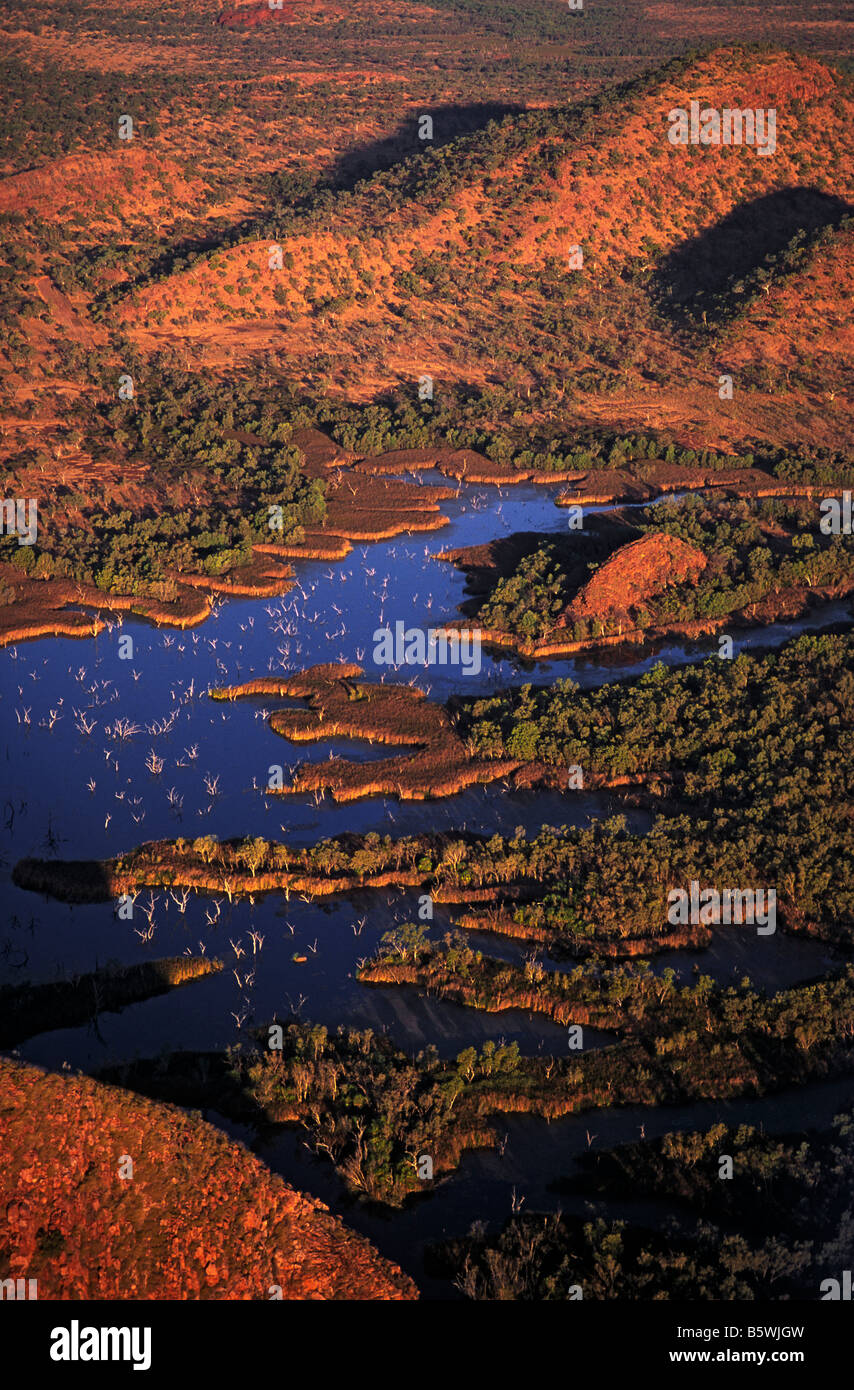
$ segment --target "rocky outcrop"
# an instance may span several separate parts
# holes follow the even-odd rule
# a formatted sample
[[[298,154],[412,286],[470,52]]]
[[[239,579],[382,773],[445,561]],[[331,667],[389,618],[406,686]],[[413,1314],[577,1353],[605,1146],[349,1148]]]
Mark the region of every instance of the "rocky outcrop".
[[[583,619],[604,619],[611,616],[630,613],[661,592],[670,585],[696,579],[708,563],[703,551],[673,536],[663,533],[653,533],[622,547],[596,571],[588,582],[577,594],[558,621],[558,627]]]

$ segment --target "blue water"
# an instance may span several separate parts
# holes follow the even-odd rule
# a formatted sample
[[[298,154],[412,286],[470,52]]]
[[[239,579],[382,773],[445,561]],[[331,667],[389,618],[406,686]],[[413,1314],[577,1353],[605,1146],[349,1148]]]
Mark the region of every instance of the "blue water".
[[[569,675],[585,688],[645,670],[657,660],[679,665],[717,650],[717,642],[543,663],[534,668],[484,652],[481,674],[469,677],[455,666],[377,670],[372,661],[374,630],[383,625],[434,626],[453,617],[464,596],[465,576],[437,555],[446,548],[482,543],[517,530],[562,533],[569,523],[553,499],[558,489],[523,485],[502,490],[468,486],[443,506],[451,522],[440,531],[355,548],[342,563],[297,562],[298,586],[279,599],[223,602],[205,624],[190,632],[164,631],[130,619],[95,638],[43,640],[0,653],[0,875],[4,905],[0,925],[0,981],[53,979],[112,961],[127,963],[185,952],[215,954],[227,963],[224,973],[101,1019],[97,1028],[48,1033],[21,1046],[21,1055],[46,1065],[88,1068],[179,1047],[220,1048],[245,1037],[252,1026],[293,1010],[314,1021],[384,1030],[413,1053],[433,1042],[446,1057],[487,1038],[516,1040],[525,1054],[563,1051],[566,1030],[518,1011],[488,1016],[403,989],[373,989],[358,985],[354,969],[393,924],[416,917],[416,894],[401,891],[306,902],[280,893],[234,904],[192,898],[183,905],[164,892],[141,895],[140,903],[153,903],[151,936],[139,904],[132,922],[118,920],[110,903],[69,907],[14,888],[11,867],[21,857],[103,858],[153,838],[260,835],[303,845],[346,831],[408,832],[460,828],[489,833],[584,823],[625,809],[616,796],[595,793],[513,792],[499,782],[441,800],[402,803],[380,796],[338,807],[330,798],[265,796],[268,768],[277,763],[286,771],[331,754],[363,759],[388,756],[389,750],[339,738],[295,746],[271,732],[264,719],[276,699],[213,703],[207,688],[331,661],[359,661],[369,678],[414,683],[437,699]],[[694,966],[729,982],[745,974],[773,989],[822,973],[833,961],[819,943],[720,931],[710,951],[661,958],[688,979]],[[467,1160],[456,1198],[436,1198],[436,1210],[478,1217],[477,1191],[490,1192],[482,1214],[493,1215],[506,1200],[509,1180],[492,1154]],[[735,635],[735,649],[778,644],[797,631],[850,616],[846,605],[835,605],[801,622]],[[296,1140],[283,1139],[267,1157],[329,1200],[331,1177],[306,1176]],[[526,1142],[511,1182],[543,1189],[550,1157]],[[511,960],[527,953],[518,943],[478,934],[475,945]],[[440,936],[453,921],[454,909],[437,907],[433,927]],[[133,661],[118,659],[119,636],[134,637]],[[634,830],[647,829],[650,816],[637,809],[625,812]],[[613,1038],[587,1029],[587,1046],[603,1046]],[[423,1235],[430,1218],[407,1217]],[[158,773],[146,765],[153,755],[164,764]],[[612,1138],[631,1137],[615,1122]],[[398,1251],[398,1237],[380,1242]]]

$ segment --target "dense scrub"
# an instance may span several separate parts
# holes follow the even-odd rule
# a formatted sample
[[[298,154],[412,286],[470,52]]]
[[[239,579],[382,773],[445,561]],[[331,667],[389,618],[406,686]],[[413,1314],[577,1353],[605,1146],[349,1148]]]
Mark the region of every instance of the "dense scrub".
[[[108,410],[115,443],[129,463],[155,468],[163,500],[139,510],[102,506],[81,496],[54,497],[40,512],[38,541],[33,546],[20,546],[14,534],[0,538],[0,557],[35,578],[67,577],[92,583],[106,592],[139,594],[168,599],[175,596],[175,576],[184,573],[218,576],[252,559],[252,543],[300,540],[303,525],[321,522],[325,514],[325,483],[302,475],[300,452],[289,443],[291,429],[272,408],[237,388],[230,390],[200,378],[161,376],[159,381],[147,372],[145,398],[117,402]],[[163,505],[166,497],[183,499],[183,505]],[[282,509],[274,513],[276,529],[269,527],[273,507]]]
[[[653,790],[675,793],[692,808],[690,814],[659,819],[651,836],[625,844],[625,833],[598,827],[604,843],[631,852],[633,893],[641,911],[655,884],[681,883],[684,875],[775,885],[790,922],[822,922],[831,933],[850,931],[852,901],[848,888],[853,849],[850,824],[851,722],[854,705],[854,645],[850,636],[798,637],[773,655],[709,661],[683,669],[654,668],[637,679],[582,693],[570,680],[541,691],[531,686],[461,706],[459,720],[479,755],[521,756],[560,766],[582,765],[586,773],[638,779]],[[589,871],[599,882],[598,903],[609,900],[612,883],[618,894],[621,871],[608,852]]]
[[[489,1235],[478,1224],[468,1237],[442,1245],[433,1253],[431,1268],[451,1278],[469,1299],[573,1301],[579,1299],[606,1299],[702,1301],[776,1300],[795,1297],[818,1298],[819,1273],[838,1274],[837,1242],[827,1241],[823,1245],[771,1237],[754,1245],[739,1234],[723,1235],[713,1224],[702,1226],[691,1236],[599,1217],[588,1220],[572,1216],[522,1214],[512,1217],[501,1232]]]

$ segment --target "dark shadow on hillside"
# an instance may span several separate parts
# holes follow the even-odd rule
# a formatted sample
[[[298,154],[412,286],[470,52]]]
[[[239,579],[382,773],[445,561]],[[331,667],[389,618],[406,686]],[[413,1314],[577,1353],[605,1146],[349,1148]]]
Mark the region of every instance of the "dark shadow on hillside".
[[[432,120],[432,139],[422,139],[419,133],[420,112],[408,117],[392,135],[354,147],[338,158],[324,177],[323,183],[336,191],[350,190],[359,182],[387,169],[413,155],[425,153],[430,147],[441,147],[460,137],[482,131],[491,121],[500,121],[510,115],[521,115],[527,108],[518,104],[493,102],[464,105],[450,104],[438,107],[426,107],[422,113]]]
[[[853,208],[845,200],[813,188],[791,187],[743,203],[717,224],[679,246],[662,259],[652,282],[652,291],[663,313],[682,324],[714,326],[737,316],[764,287],[804,268],[819,242],[828,240]]]
[[[458,138],[482,131],[493,121],[524,113],[527,108],[518,104],[495,102],[464,105],[453,104],[425,109],[433,123],[432,140],[419,138],[419,112],[406,119],[391,135],[355,146],[344,153],[324,170],[281,170],[266,176],[261,183],[258,211],[238,223],[210,228],[201,236],[181,239],[154,255],[141,273],[118,288],[101,291],[96,297],[99,304],[107,305],[165,277],[189,269],[197,257],[236,246],[246,239],[286,236],[305,217],[333,203],[338,194],[351,192],[358,184],[432,148],[445,146]],[[96,251],[81,254],[81,262],[95,261]]]
[[[484,130],[491,122],[504,120],[505,116],[524,113],[526,108],[517,104],[495,102],[466,105],[454,104],[430,108],[410,116],[390,135],[355,146],[341,155],[324,171],[318,174],[301,171],[284,170],[270,175],[266,183],[268,213],[293,215],[308,212],[321,201],[352,190],[360,183],[389,170],[411,158],[424,155],[430,148],[442,147],[459,138]],[[429,117],[432,124],[430,138],[421,138],[421,116]]]

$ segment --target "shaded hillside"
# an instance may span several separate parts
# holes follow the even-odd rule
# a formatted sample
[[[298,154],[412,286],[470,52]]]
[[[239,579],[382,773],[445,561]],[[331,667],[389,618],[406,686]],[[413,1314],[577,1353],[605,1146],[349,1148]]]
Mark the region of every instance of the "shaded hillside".
[[[417,410],[416,428],[385,447],[474,445],[496,465],[507,460],[509,434],[587,438],[640,431],[693,448],[747,455],[760,443],[841,450],[851,437],[852,407],[845,386],[853,354],[846,294],[854,284],[854,234],[844,211],[851,205],[850,80],[804,55],[722,49],[570,105],[520,111],[513,100],[433,101],[434,139],[418,140],[418,110],[398,111],[381,134],[355,120],[346,146],[320,165],[305,156],[296,168],[266,147],[247,165],[233,126],[249,119],[232,92],[210,119],[164,122],[155,139],[143,123],[132,143],[74,152],[0,179],[0,276],[9,310],[0,349],[1,463],[10,470],[5,495],[43,495],[76,526],[74,497],[126,507],[142,520],[168,485],[146,447],[128,438],[139,407],[150,417],[170,377],[195,378],[204,392],[284,403],[275,423],[324,424],[344,401]],[[675,147],[667,140],[667,111],[694,99],[776,105],[777,153],[766,159],[750,148]],[[726,309],[718,321],[698,299],[688,332],[673,304],[705,265],[704,292]],[[207,173],[198,143],[213,124],[221,130],[222,180]],[[232,515],[213,518],[226,550],[245,545]],[[134,379],[134,401],[116,405],[117,381],[126,373]],[[307,150],[306,110],[285,104]],[[462,418],[483,428],[481,439],[456,435]],[[257,99],[283,98],[282,85],[259,85]],[[209,24],[228,45],[255,43]],[[417,400],[424,376],[432,378],[433,400]],[[720,377],[732,377],[732,399],[720,399]],[[580,269],[568,268],[573,245],[583,251]],[[368,420],[363,452],[376,452]],[[544,446],[531,440],[533,466]]]
[[[846,200],[813,188],[796,186],[780,189],[744,203],[696,237],[678,245],[661,259],[654,279],[664,312],[691,322],[721,323],[738,316],[748,296],[770,291],[778,281],[809,263],[809,251],[825,232],[824,242],[833,244],[831,234],[854,209]]]

